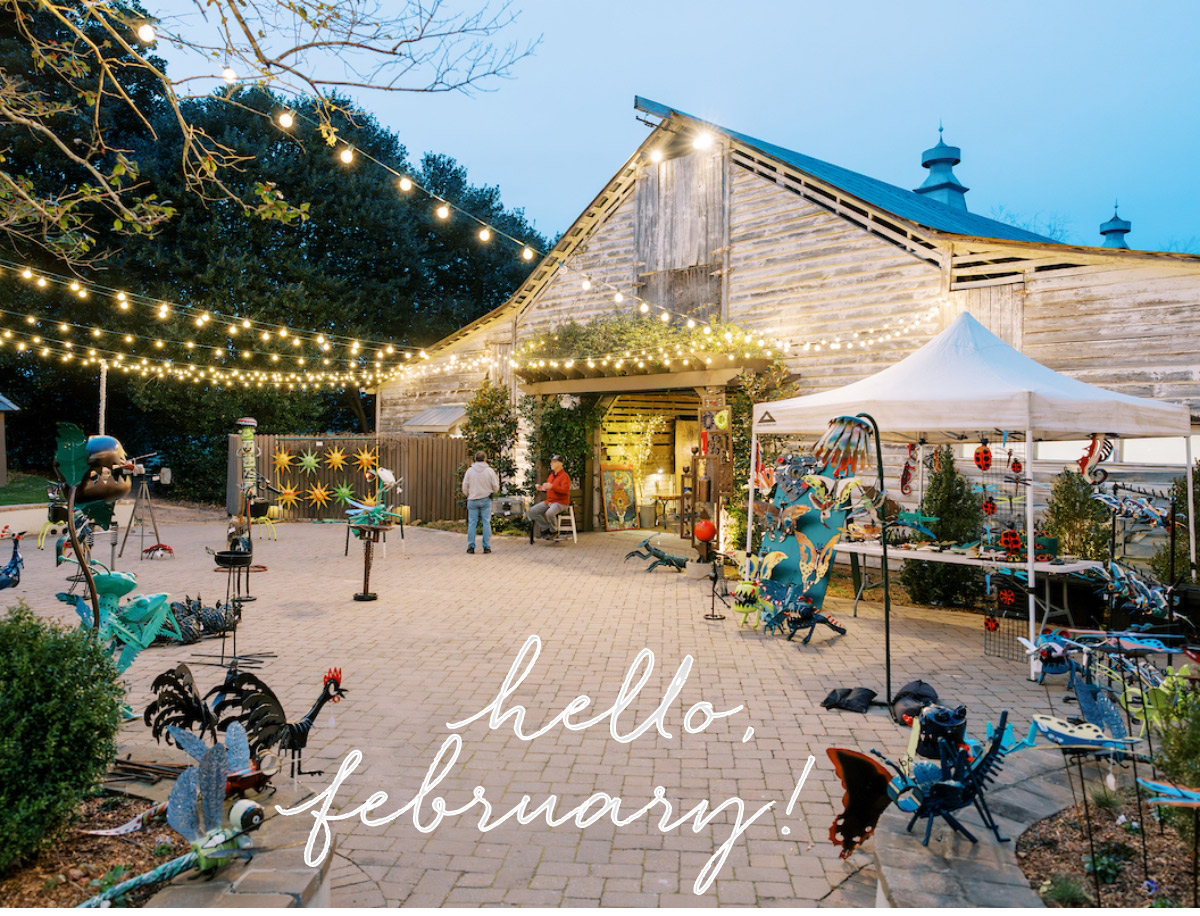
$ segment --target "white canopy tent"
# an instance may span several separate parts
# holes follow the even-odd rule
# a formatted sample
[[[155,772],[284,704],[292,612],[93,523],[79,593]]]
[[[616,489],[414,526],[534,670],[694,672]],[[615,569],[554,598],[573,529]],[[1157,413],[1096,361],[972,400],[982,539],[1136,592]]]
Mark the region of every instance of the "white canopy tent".
[[[869,377],[840,388],[786,400],[754,404],[751,456],[757,456],[759,435],[821,434],[835,416],[868,414],[876,421],[882,441],[944,443],[974,440],[991,431],[1008,431],[1011,438],[1025,441],[1082,439],[1099,432],[1126,438],[1182,436],[1186,444],[1189,509],[1189,539],[1192,570],[1196,564],[1195,508],[1192,504],[1191,414],[1186,406],[1129,396],[1080,382],[1043,366],[1002,341],[967,313],[960,314],[941,334],[901,361]],[[1035,639],[1034,551],[1028,551],[1030,639]],[[1032,497],[1026,500],[1026,542],[1033,544],[1034,507]],[[754,513],[748,512],[747,548],[749,552]],[[1032,448],[1026,448],[1032,474]],[[750,502],[755,498],[751,479]]]

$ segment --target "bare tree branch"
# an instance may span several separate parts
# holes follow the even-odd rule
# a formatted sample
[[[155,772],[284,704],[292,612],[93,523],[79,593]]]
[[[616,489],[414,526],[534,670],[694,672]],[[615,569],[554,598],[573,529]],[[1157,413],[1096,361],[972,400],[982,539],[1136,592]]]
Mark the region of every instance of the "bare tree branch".
[[[507,0],[465,12],[450,9],[444,0],[192,0],[199,27],[176,18],[157,21],[126,0],[0,0],[0,15],[7,17],[31,64],[24,74],[0,69],[0,138],[23,136],[60,161],[64,175],[76,174],[64,187],[46,189],[44,176],[25,175],[0,148],[0,232],[14,242],[35,245],[74,265],[96,256],[95,215],[107,212],[116,231],[152,232],[175,212],[169,205],[138,195],[138,165],[108,143],[106,135],[113,118],[122,111],[155,138],[154,119],[134,86],[150,83],[156,100],[166,104],[181,139],[179,158],[187,188],[207,200],[235,200],[249,215],[286,220],[307,218],[305,209],[288,204],[274,188],[257,187],[249,194],[234,192],[227,179],[251,158],[222,143],[188,119],[184,86],[207,81],[254,83],[273,92],[314,99],[322,137],[331,145],[337,143],[339,118],[353,123],[353,115],[332,94],[341,89],[376,89],[394,92],[469,91],[510,73],[512,66],[532,53],[537,43],[494,45],[492,38],[512,25],[517,15]],[[157,41],[167,41],[200,71],[171,75],[152,53]],[[208,96],[234,103],[231,89]]]

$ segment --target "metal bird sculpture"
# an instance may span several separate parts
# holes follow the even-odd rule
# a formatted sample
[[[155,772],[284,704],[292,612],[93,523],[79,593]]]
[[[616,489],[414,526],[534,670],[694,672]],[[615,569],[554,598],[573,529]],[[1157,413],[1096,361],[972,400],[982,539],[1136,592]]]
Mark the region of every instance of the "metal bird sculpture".
[[[213,710],[219,720],[217,729],[224,732],[235,722],[240,722],[247,730],[252,755],[259,756],[272,749],[290,752],[290,775],[321,775],[323,770],[307,771],[302,770],[302,755],[315,720],[326,703],[340,701],[348,692],[341,687],[342,674],[340,668],[330,668],[324,678],[322,692],[310,710],[299,720],[289,721],[280,702],[272,690],[251,672],[240,672],[205,696],[217,698]]]
[[[0,537],[7,536],[13,541],[13,552],[8,562],[0,571],[0,591],[9,588],[19,585],[24,562],[19,549],[20,540],[24,537],[25,531],[9,534],[8,526],[5,526],[4,532],[0,532]]]
[[[157,676],[150,686],[156,698],[146,709],[143,717],[146,725],[150,726],[155,740],[161,742],[165,733],[168,743],[172,743],[173,730],[184,729],[195,732],[202,737],[208,732],[216,742],[218,719],[212,708],[201,697],[190,668],[182,663]]]

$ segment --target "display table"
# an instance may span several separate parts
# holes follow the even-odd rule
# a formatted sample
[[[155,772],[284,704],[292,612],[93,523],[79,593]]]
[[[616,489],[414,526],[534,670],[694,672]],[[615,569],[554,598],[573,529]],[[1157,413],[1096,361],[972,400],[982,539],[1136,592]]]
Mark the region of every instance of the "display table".
[[[1044,610],[1042,625],[1046,624],[1052,613],[1066,615],[1070,622],[1071,616],[1067,601],[1066,576],[1092,569],[1102,569],[1104,564],[1098,561],[1076,560],[1068,563],[1039,561],[1034,563],[1035,572],[1044,577],[1044,594],[1040,602]],[[889,560],[921,561],[979,567],[991,573],[1014,575],[1026,572],[1027,562],[998,558],[992,559],[966,556],[948,551],[925,548],[908,548],[893,545],[888,552]],[[837,553],[851,556],[852,562],[858,557],[872,557],[882,561],[883,551],[880,542],[840,542],[836,546]],[[1052,604],[1050,596],[1050,581],[1057,577],[1062,587],[1062,604],[1058,606]],[[858,602],[866,590],[881,583],[870,583],[864,574],[856,587],[854,611],[856,617]]]

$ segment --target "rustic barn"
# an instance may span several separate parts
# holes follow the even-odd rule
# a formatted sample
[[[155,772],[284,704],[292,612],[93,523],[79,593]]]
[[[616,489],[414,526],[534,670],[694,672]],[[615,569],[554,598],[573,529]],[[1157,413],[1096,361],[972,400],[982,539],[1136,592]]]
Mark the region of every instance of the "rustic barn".
[[[1102,226],[1103,244],[1093,247],[1060,244],[1032,232],[972,213],[954,170],[962,153],[941,140],[921,156],[928,177],[912,191],[895,186],[638,98],[634,107],[657,126],[571,225],[508,302],[428,349],[428,360],[377,392],[378,432],[396,433],[415,415],[430,408],[465,404],[486,376],[509,387],[515,400],[521,393],[602,394],[609,414],[595,444],[602,462],[607,439],[630,411],[663,413],[672,421],[651,462],[676,492],[681,484],[675,456],[698,431],[685,418],[704,397],[721,393],[740,372],[765,362],[739,358],[726,366],[531,367],[514,358],[524,342],[569,322],[611,316],[642,301],[701,319],[726,321],[780,344],[804,394],[838,386],[876,372],[923,345],[961,311],[968,311],[999,336],[1047,366],[1091,383],[1132,394],[1184,402],[1200,410],[1200,256],[1130,250],[1123,245],[1131,224],[1116,215]]]

